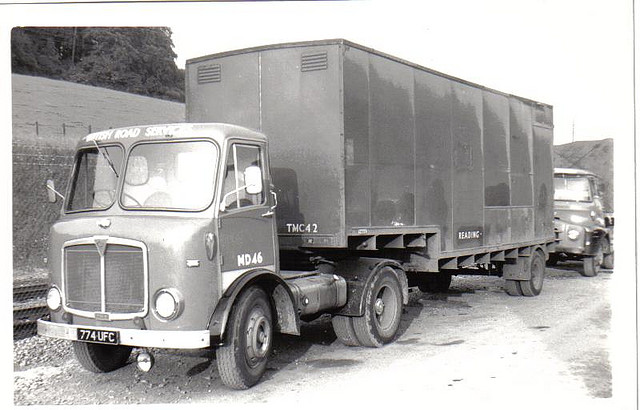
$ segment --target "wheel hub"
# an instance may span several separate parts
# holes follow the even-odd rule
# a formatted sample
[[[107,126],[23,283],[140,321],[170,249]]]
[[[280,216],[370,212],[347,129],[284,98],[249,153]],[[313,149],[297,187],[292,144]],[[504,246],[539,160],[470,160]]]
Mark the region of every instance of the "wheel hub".
[[[255,314],[250,318],[246,333],[247,345],[247,356],[248,362],[252,365],[256,365],[259,361],[267,356],[270,347],[271,337],[271,327],[266,317],[261,313],[259,314]]]
[[[378,315],[382,315],[384,311],[385,307],[385,304],[382,298],[378,298],[375,303],[374,306],[375,313]]]

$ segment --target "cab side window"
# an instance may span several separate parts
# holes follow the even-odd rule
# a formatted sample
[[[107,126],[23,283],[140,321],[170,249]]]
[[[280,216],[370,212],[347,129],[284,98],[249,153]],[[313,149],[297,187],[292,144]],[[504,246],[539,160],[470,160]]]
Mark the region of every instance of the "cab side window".
[[[250,206],[259,205],[264,202],[265,195],[264,191],[254,195],[248,194],[245,189],[244,171],[251,166],[256,166],[260,167],[264,176],[264,167],[261,158],[261,148],[257,146],[240,144],[233,144],[230,148],[227,160],[223,185],[223,196],[226,209],[235,209]],[[236,192],[226,196],[229,192]]]

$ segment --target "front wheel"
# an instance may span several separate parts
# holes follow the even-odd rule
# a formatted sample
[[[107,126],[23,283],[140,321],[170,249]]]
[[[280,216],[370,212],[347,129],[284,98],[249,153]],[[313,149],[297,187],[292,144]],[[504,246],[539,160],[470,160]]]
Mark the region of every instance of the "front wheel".
[[[222,382],[227,386],[236,389],[246,389],[258,383],[266,370],[267,360],[272,348],[272,316],[271,309],[266,293],[259,287],[250,287],[242,293],[231,310],[226,343],[217,350],[217,365]]]
[[[586,277],[593,277],[597,276],[600,270],[604,257],[602,249],[602,246],[599,246],[597,250],[596,255],[583,258],[583,269],[581,274]]]
[[[109,345],[83,342],[79,341],[73,341],[73,347],[75,355],[80,364],[86,369],[94,373],[104,373],[113,371],[124,366],[127,362],[132,350],[132,346],[114,345]]]
[[[393,340],[399,327],[402,311],[402,292],[400,284],[395,273],[391,267],[384,267],[378,272],[366,291],[365,298],[365,313],[362,317],[353,317],[353,327],[358,340],[361,345],[371,347],[379,347]]]
[[[605,238],[603,244],[602,249],[603,247],[603,260],[601,266],[605,269],[613,269],[614,265],[614,254],[610,242],[608,238]]]

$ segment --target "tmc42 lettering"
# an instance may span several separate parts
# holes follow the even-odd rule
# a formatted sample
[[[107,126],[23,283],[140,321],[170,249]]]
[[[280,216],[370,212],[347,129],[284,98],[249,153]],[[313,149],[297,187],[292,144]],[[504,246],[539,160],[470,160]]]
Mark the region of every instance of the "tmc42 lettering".
[[[258,252],[254,253],[250,253],[242,254],[237,255],[237,259],[238,267],[248,266],[262,264],[263,260],[262,252]]]
[[[318,224],[314,223],[308,224],[297,224],[287,223],[286,225],[288,234],[289,233],[317,233],[318,231]]]

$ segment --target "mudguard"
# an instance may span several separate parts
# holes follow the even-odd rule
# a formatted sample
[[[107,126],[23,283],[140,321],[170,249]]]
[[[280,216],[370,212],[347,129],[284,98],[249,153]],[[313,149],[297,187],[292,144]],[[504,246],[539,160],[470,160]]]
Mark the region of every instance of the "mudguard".
[[[257,269],[246,273],[231,284],[218,303],[209,322],[209,327],[212,345],[219,345],[224,343],[226,327],[231,310],[238,295],[248,286],[257,285],[263,288],[270,297],[273,304],[276,331],[282,333],[300,335],[300,322],[298,311],[297,302],[288,286],[282,278],[273,272],[262,269]]]

